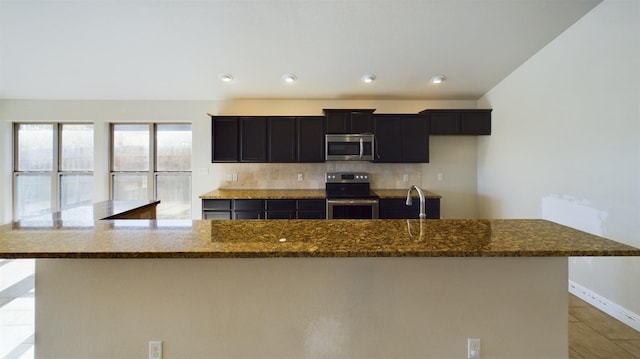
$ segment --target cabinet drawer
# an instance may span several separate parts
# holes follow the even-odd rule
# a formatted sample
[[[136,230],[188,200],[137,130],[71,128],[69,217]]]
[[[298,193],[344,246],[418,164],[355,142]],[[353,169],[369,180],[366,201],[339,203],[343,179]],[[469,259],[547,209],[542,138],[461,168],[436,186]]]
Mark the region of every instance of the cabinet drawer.
[[[266,207],[267,211],[295,211],[296,207],[296,201],[292,199],[290,200],[286,199],[282,199],[284,200],[266,200]]]
[[[250,210],[263,210],[264,208],[264,201],[262,200],[234,200],[234,208],[237,212],[237,210],[243,211]]]
[[[212,210],[230,210],[231,208],[231,200],[226,200],[208,199],[204,199],[202,205],[203,210],[211,209]]]

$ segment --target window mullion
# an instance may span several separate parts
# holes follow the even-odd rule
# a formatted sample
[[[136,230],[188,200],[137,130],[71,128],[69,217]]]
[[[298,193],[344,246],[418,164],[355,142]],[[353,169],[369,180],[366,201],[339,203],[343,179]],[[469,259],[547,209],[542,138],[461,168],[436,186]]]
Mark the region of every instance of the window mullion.
[[[152,123],[149,126],[150,135],[149,138],[150,141],[149,146],[149,163],[148,184],[149,182],[148,191],[148,198],[155,200],[157,195],[156,182],[157,153],[156,144],[157,128],[156,124]]]
[[[53,163],[51,175],[51,207],[53,212],[60,212],[60,172],[61,166],[60,162],[61,154],[61,139],[60,141],[61,124],[53,124],[53,154],[52,152],[53,159]]]

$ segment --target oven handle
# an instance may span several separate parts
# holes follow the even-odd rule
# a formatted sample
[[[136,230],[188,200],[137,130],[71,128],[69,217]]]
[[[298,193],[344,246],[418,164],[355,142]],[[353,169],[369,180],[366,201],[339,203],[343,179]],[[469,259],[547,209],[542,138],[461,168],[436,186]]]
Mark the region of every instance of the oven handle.
[[[359,141],[360,145],[360,159],[362,159],[364,152],[364,142],[362,136]]]

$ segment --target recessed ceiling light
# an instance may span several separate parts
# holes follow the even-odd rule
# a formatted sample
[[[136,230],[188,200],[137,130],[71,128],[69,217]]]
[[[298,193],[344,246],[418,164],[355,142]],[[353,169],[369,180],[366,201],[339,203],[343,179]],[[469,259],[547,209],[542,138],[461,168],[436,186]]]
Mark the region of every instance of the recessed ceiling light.
[[[229,74],[225,73],[219,75],[219,79],[224,82],[231,82],[233,80],[233,76]]]
[[[297,80],[297,76],[289,73],[290,74],[287,74],[283,75],[282,79],[287,83],[293,83]]]
[[[446,80],[446,76],[444,75],[438,75],[431,78],[431,83],[435,84],[439,84],[445,81]]]
[[[361,80],[365,83],[371,83],[376,80],[376,76],[373,74],[366,74],[362,76]]]

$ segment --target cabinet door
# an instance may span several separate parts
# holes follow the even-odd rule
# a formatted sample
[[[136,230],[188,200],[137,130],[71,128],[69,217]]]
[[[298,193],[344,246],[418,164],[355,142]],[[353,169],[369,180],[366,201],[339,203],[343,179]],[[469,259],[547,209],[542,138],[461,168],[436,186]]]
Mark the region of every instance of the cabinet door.
[[[333,134],[340,134],[349,133],[349,127],[351,116],[351,112],[326,112],[326,133]]]
[[[270,199],[265,201],[266,209],[266,219],[296,219],[296,199]]]
[[[339,134],[350,133],[354,134],[365,133],[372,133],[374,129],[373,120],[373,115],[374,109],[325,109],[326,127],[326,133],[333,134]]]
[[[228,220],[232,219],[232,211],[231,200],[207,199],[202,199],[202,218],[205,220]]]
[[[390,198],[380,199],[379,204],[379,219],[418,219],[420,210],[419,199],[413,196],[412,206],[406,206],[406,198]],[[440,198],[426,198],[425,211],[428,219],[440,219]]]
[[[239,137],[238,132],[238,121],[236,117],[212,117],[212,162],[236,162],[239,160],[238,141]]]
[[[237,199],[233,201],[234,215],[234,219],[238,220],[245,219],[264,219],[265,217],[264,201],[257,199],[258,200],[250,199]]]
[[[297,219],[326,219],[326,200],[322,199],[305,199],[303,200],[297,200]]]
[[[306,117],[298,117],[297,136],[297,141],[298,149],[297,154],[298,162],[324,162],[324,117],[316,116],[310,116]]]
[[[431,198],[426,200],[426,210],[427,218],[430,219],[440,219],[440,199],[438,198]]]
[[[491,110],[479,110],[475,111],[461,111],[461,134],[470,135],[491,135]]]
[[[407,163],[429,163],[429,139],[428,122],[425,116],[415,115],[404,116],[402,123],[402,162]]]
[[[263,117],[242,117],[239,119],[240,127],[240,162],[267,162],[267,120]]]
[[[430,130],[430,134],[435,135],[455,135],[460,134],[460,111],[454,111],[438,112],[434,111],[429,113]]]
[[[375,131],[376,162],[393,162],[397,163],[402,162],[402,134],[403,130],[402,121],[400,117],[392,115],[374,115]]]
[[[203,211],[203,216],[202,216],[204,220],[231,220],[232,218],[232,212],[230,211]]]
[[[349,129],[350,133],[358,134],[361,133],[374,133],[374,128],[372,114],[369,112],[352,112],[351,115],[350,127]]]
[[[296,162],[297,158],[296,153],[296,117],[270,117],[268,120],[268,135],[269,157],[269,162],[278,163]]]
[[[257,219],[265,219],[265,212],[263,211],[235,211],[234,214],[234,219],[238,220]]]
[[[387,198],[379,200],[379,219],[404,219],[419,218],[419,201],[413,201],[412,206],[406,206],[406,199],[402,198]]]

